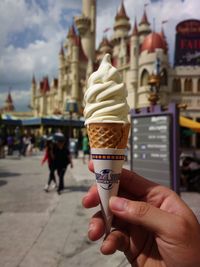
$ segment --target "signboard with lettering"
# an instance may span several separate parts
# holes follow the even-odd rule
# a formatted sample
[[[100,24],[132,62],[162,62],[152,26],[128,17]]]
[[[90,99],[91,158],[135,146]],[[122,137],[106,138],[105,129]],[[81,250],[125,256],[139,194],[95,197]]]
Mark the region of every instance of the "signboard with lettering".
[[[170,140],[170,118],[168,114],[163,116],[152,116],[136,118],[133,118],[132,122],[133,132],[132,138],[133,146],[133,169],[140,174],[145,177],[152,179],[156,182],[164,185],[170,187],[171,185],[171,177],[170,150],[171,145]]]
[[[175,104],[172,104],[168,111],[162,111],[160,106],[157,107],[157,111],[151,112],[142,110],[140,113],[135,112],[131,117],[131,169],[142,176],[155,182],[170,187],[178,193],[179,191],[179,173],[178,158],[179,160],[178,149],[179,145],[178,130],[179,129],[177,111]]]
[[[189,65],[200,65],[200,20],[187,20],[179,23],[176,28],[176,35],[175,54],[174,66]]]

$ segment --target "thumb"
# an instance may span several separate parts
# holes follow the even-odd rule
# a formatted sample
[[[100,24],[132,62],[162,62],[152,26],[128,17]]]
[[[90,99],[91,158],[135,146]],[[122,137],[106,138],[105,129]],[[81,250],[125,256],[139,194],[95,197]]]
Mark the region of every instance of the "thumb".
[[[138,201],[131,201],[127,199],[118,197],[111,197],[109,205],[110,209],[115,216],[129,223],[143,226],[153,232],[159,235],[166,235],[171,232],[174,232],[174,225],[179,224],[178,220],[178,216],[164,211],[158,208],[153,206],[146,202]]]

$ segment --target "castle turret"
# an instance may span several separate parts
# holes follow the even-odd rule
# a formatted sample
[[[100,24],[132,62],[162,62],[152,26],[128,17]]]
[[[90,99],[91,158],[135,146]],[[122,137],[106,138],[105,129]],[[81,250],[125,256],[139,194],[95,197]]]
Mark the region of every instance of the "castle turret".
[[[71,82],[72,82],[71,97],[72,99],[78,101],[79,97],[78,91],[79,89],[79,55],[79,48],[80,38],[78,35],[77,38],[75,41],[73,47],[72,45],[72,50],[71,67]]]
[[[96,0],[83,0],[82,3],[82,15],[80,16],[75,17],[75,22],[78,30],[81,37],[81,40],[84,52],[88,59],[92,60],[94,63],[95,57],[95,48],[96,28]]]
[[[139,25],[138,30],[140,38],[140,44],[142,44],[145,38],[151,31],[150,24],[147,17],[146,10],[145,8],[144,11],[140,24],[139,22]]]
[[[15,110],[15,109],[12,98],[11,93],[9,92],[5,101],[4,110],[7,112],[11,112]]]
[[[114,30],[114,39],[123,38],[128,36],[128,33],[131,27],[129,22],[129,18],[126,13],[123,1],[122,0],[121,5],[115,17]]]
[[[37,85],[34,74],[32,78],[31,91],[31,108],[34,108],[35,106],[35,100],[37,88]]]
[[[139,37],[137,23],[135,18],[135,21],[132,33],[130,40],[130,67],[132,75],[132,82],[136,84],[138,79],[138,69],[139,51]]]

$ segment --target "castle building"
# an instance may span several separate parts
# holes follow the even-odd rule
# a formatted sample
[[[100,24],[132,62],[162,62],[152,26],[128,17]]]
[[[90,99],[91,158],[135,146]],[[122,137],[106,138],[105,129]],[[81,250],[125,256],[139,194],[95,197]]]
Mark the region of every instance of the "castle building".
[[[64,45],[61,47],[59,55],[59,75],[50,84],[47,76],[41,82],[37,83],[35,77],[33,77],[31,89],[32,90],[31,105],[35,116],[43,116],[55,114],[62,114],[72,116],[76,118],[81,116],[84,104],[83,97],[89,75],[97,68],[105,53],[110,53],[112,58],[112,64],[118,68],[121,73],[123,80],[128,91],[128,102],[131,108],[138,108],[150,105],[148,99],[150,89],[149,78],[155,71],[155,64],[159,58],[161,75],[160,92],[160,98],[159,103],[166,106],[170,101],[178,103],[187,104],[187,109],[182,111],[182,114],[195,120],[200,121],[200,113],[199,109],[200,103],[200,53],[195,54],[193,49],[192,54],[188,55],[189,59],[185,65],[181,60],[172,67],[169,62],[169,54],[167,40],[162,26],[160,32],[156,32],[151,28],[145,8],[141,19],[138,24],[136,18],[129,18],[123,2],[123,0],[113,20],[113,36],[108,39],[105,34],[97,49],[95,48],[96,32],[96,0],[82,0],[82,14],[74,18],[74,23],[69,29]],[[183,51],[186,51],[187,45],[190,49],[192,44],[188,43],[187,39],[182,38],[187,29],[191,31],[191,23],[177,25],[177,38]],[[197,41],[193,44],[200,52],[200,30],[199,21],[194,24]],[[190,59],[191,55],[198,58],[195,64]]]

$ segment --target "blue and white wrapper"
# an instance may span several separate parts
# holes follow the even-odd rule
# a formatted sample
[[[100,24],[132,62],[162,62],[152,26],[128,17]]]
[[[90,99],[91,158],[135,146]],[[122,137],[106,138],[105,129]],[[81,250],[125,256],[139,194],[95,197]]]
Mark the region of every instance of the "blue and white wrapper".
[[[121,172],[124,161],[125,153],[125,149],[99,148],[91,148],[91,152],[92,158],[94,165],[94,169],[98,191],[101,203],[101,207],[103,215],[105,220],[106,230],[106,235],[110,232],[112,225],[112,220],[113,216],[109,208],[109,200],[111,196],[117,196],[119,187],[120,177]]]

